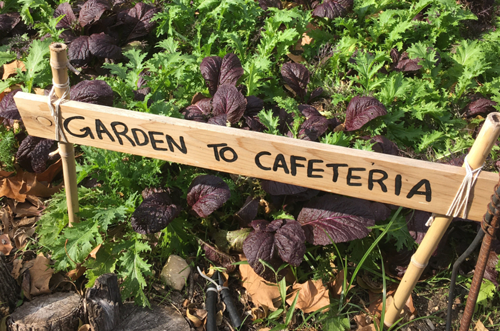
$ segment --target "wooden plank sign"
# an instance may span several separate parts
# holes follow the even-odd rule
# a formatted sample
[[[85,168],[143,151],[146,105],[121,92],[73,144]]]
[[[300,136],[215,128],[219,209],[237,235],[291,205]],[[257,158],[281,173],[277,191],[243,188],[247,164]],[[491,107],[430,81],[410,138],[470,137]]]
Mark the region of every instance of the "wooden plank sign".
[[[66,101],[61,106],[62,126],[68,142],[154,158],[215,170],[281,182],[359,198],[442,214],[446,213],[465,175],[465,169],[458,167],[329,145],[255,132],[103,106],[72,101]],[[27,129],[30,135],[51,139],[55,137],[55,127],[45,96],[23,93],[16,93],[15,101]],[[470,220],[481,221],[498,178],[498,174],[481,172],[473,191],[473,199],[469,215]]]

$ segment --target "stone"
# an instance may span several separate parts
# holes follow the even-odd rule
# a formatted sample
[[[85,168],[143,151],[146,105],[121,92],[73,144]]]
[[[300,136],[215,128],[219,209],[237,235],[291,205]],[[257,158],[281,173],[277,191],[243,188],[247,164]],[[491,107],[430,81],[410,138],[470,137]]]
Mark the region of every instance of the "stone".
[[[176,255],[170,255],[167,262],[163,268],[161,273],[161,277],[164,282],[169,286],[178,291],[182,290],[190,274],[191,270],[189,266],[184,259]]]

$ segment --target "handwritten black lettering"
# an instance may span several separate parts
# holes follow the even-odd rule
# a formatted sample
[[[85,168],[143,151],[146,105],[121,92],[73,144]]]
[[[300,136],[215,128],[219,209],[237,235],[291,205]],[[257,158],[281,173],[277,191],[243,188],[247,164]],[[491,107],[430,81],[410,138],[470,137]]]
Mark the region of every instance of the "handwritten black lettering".
[[[273,171],[275,171],[276,172],[278,168],[283,168],[283,172],[284,170],[285,174],[289,174],[289,170],[284,157],[283,154],[278,154],[275,159],[275,161],[273,167]]]
[[[290,155],[291,170],[291,174],[292,176],[296,176],[297,172],[297,168],[300,167],[304,168],[305,166],[305,165],[297,163],[297,161],[306,161],[306,159],[305,157],[297,156],[292,155],[291,157]]]
[[[181,135],[179,138],[180,143],[180,147],[170,135],[166,135],[166,140],[168,144],[169,148],[171,152],[174,152],[174,144],[177,149],[184,154],[187,154],[187,149],[185,144],[184,139]]]
[[[255,164],[261,169],[266,171],[270,171],[271,169],[271,167],[264,167],[261,163],[260,158],[265,155],[269,155],[268,156],[272,155],[271,153],[266,151],[261,151],[263,152],[259,152],[255,157]]]
[[[66,131],[71,135],[80,138],[85,138],[88,136],[92,139],[94,139],[94,135],[89,127],[85,127],[79,130],[85,133],[79,134],[73,133],[69,128],[69,123],[74,120],[85,120],[85,117],[81,116],[74,116],[68,118],[64,120],[63,125]]]
[[[97,135],[100,140],[102,140],[102,133],[105,133],[113,143],[115,140],[114,138],[102,122],[101,120],[97,119],[95,121],[95,126]]]
[[[387,192],[387,187],[383,182],[384,180],[388,178],[388,174],[384,171],[382,170],[374,169],[369,171],[368,184],[368,189],[373,191],[373,187],[375,182],[379,184],[383,192]],[[383,175],[381,176],[383,177],[376,179],[374,179],[374,175],[375,173]]]
[[[148,144],[149,142],[149,138],[147,134],[142,130],[141,129],[133,128],[131,131],[134,138],[135,142],[137,145],[138,146],[144,146]],[[138,136],[137,137],[137,132],[139,132],[142,134],[144,141],[142,142],[140,142],[140,140]]]
[[[168,151],[168,149],[166,148],[162,148],[157,146],[157,143],[164,143],[164,141],[162,140],[158,140],[153,136],[158,135],[163,136],[163,133],[159,132],[152,131],[148,131],[148,132],[152,147],[155,150],[164,151]]]
[[[110,125],[117,138],[120,145],[123,145],[123,142],[120,136],[124,136],[129,141],[131,145],[135,147],[135,144],[133,140],[125,134],[128,132],[128,128],[126,124],[121,122],[112,122]],[[122,126],[123,128],[124,129],[120,132],[119,132],[116,127],[118,126]]]
[[[339,174],[338,170],[340,166],[341,167],[348,167],[348,164],[344,164],[330,163],[331,164],[326,164],[327,167],[331,167],[333,170],[333,176],[332,180],[333,182],[337,182]]]
[[[358,171],[366,171],[366,169],[364,168],[350,168],[348,169],[347,180],[347,185],[350,186],[362,186],[362,183],[353,183],[352,180],[353,180],[362,179],[360,178],[362,177],[353,175],[353,172]]]
[[[431,186],[429,181],[426,179],[422,179],[414,186],[413,187],[407,195],[407,198],[410,199],[416,194],[419,195],[425,195],[426,202],[430,202],[432,198]],[[423,185],[425,190],[426,191],[419,191],[419,190]]]
[[[402,182],[402,177],[399,173],[395,178],[395,195],[398,196],[399,196],[401,192]]]
[[[307,170],[307,177],[312,178],[323,178],[323,176],[321,175],[316,175],[312,173],[314,172],[325,172],[323,171],[325,170],[321,169],[314,168],[314,163],[321,163],[325,162],[322,160],[316,159],[312,159],[308,161]]]

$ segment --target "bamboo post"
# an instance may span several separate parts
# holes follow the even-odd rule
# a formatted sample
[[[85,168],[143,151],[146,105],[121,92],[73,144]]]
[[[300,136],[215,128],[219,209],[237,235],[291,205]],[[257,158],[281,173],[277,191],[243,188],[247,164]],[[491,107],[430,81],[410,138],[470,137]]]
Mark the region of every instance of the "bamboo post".
[[[71,227],[73,223],[78,221],[76,214],[79,209],[75,161],[74,148],[73,144],[63,142],[59,140],[58,145],[62,163],[63,173],[67,202],[69,222],[67,226]],[[54,84],[65,84],[68,80],[68,71],[67,66],[68,62],[67,53],[67,46],[62,43],[54,43],[49,46],[50,52],[50,62]],[[57,98],[61,98],[69,87],[65,88],[58,88],[56,85],[55,90],[55,94]],[[65,99],[69,99],[69,93],[67,93]]]
[[[417,250],[413,256],[406,272],[394,296],[393,300],[386,313],[384,321],[385,326],[391,327],[400,316],[402,310],[421,275],[427,265],[430,258],[450,224],[453,217],[442,215],[436,215],[432,224]],[[487,117],[482,128],[471,149],[467,157],[467,161],[473,170],[482,166],[500,134],[500,113],[490,113]],[[486,207],[488,202],[484,202]]]

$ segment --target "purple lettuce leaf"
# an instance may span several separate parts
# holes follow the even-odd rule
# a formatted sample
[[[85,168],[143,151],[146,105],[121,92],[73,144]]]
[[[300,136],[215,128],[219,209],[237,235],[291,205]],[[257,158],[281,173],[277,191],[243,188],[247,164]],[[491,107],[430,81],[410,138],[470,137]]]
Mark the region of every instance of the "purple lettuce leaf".
[[[117,46],[115,40],[107,34],[102,33],[98,34],[92,34],[89,38],[89,49],[92,55],[101,58],[116,59],[120,59],[122,55],[122,51],[120,47]]]
[[[366,228],[375,224],[370,211],[366,209],[366,205],[364,205],[357,200],[335,195],[328,194],[316,199],[312,200],[304,206],[299,215],[297,221],[303,226],[306,236],[307,241],[315,245],[330,245],[332,241],[336,243],[349,241],[366,237],[370,230]]]
[[[241,63],[239,59],[236,55],[232,53],[228,53],[223,57],[221,65],[218,85],[230,84],[235,86],[239,78],[243,75],[244,71],[242,67]]]
[[[270,264],[276,270],[284,261],[294,266],[299,266],[302,261],[306,249],[305,244],[305,234],[300,224],[294,220],[287,220],[279,219],[269,223],[263,220],[253,220],[250,225],[255,229],[245,240],[243,244],[243,251],[250,265],[256,273],[269,280],[274,281],[272,272],[266,268],[259,260],[260,259]],[[281,261],[278,256],[283,260]]]
[[[73,40],[70,45],[68,51],[68,56],[71,63],[79,67],[89,64],[92,58],[92,54],[90,50],[89,41],[89,36],[82,36]]]
[[[66,2],[61,4],[55,9],[53,16],[55,18],[57,18],[63,15],[65,16],[57,23],[56,28],[60,29],[64,28],[65,29],[73,28],[72,27],[77,20],[69,3]]]
[[[290,62],[292,63],[285,63],[281,68],[281,72],[283,79],[285,83],[300,99],[300,100],[304,100],[307,90],[307,86],[309,82],[310,78],[310,73],[304,65],[296,63]]]
[[[391,69],[395,71],[402,72],[412,72],[420,70],[422,66],[418,64],[422,59],[420,58],[410,59],[408,53],[404,52],[400,54],[394,47],[390,52],[390,56],[392,60],[393,64],[391,65]]]
[[[480,98],[468,104],[465,108],[465,113],[468,118],[473,117],[478,115],[482,115],[484,116],[492,112],[493,112],[497,111],[494,106],[496,106],[497,102],[484,98]]]
[[[107,106],[113,106],[113,92],[111,88],[105,81],[99,80],[85,80],[71,87],[70,92],[70,98],[71,100]]]
[[[231,195],[229,187],[221,178],[210,175],[202,175],[195,178],[188,189],[187,198],[188,203],[199,217],[206,217],[219,208],[227,201],[228,201]]]
[[[97,21],[98,21],[104,12],[111,9],[107,1],[103,0],[87,0],[82,7],[79,14],[79,21],[81,26],[84,27]]]
[[[15,28],[14,27],[21,21],[20,13],[6,13],[4,14],[0,14],[0,32],[5,35]]]
[[[121,26],[126,29],[131,30],[126,32],[128,35],[126,39],[128,41],[142,37],[147,35],[153,30],[157,23],[151,20],[154,15],[159,12],[159,8],[151,7],[141,2],[136,4],[133,8],[123,11],[119,13],[117,18],[118,22],[123,23]]]
[[[387,138],[381,135],[370,137],[368,136],[360,137],[365,140],[370,140],[370,141],[375,144],[372,146],[373,151],[380,153],[388,154],[392,155],[399,156],[400,151],[397,145],[393,142]]]
[[[387,112],[383,104],[379,102],[376,98],[370,97],[362,97],[356,96],[351,99],[348,105],[346,112],[345,127],[347,131],[352,131],[360,129],[364,125],[370,121],[380,116],[386,115]]]
[[[14,100],[14,96],[21,90],[15,90],[6,94],[4,97],[0,102],[0,117],[10,121],[7,122],[11,125],[13,122],[13,120],[20,120],[22,119]]]
[[[246,97],[246,101],[247,99],[246,109],[244,114],[247,116],[253,117],[257,116],[264,107],[264,101],[261,99],[257,97],[253,96],[250,96]]]
[[[221,68],[222,60],[219,56],[212,56],[210,57],[205,57],[202,61],[200,65],[200,69],[210,93],[213,96],[217,90],[219,82],[220,68]]]
[[[259,199],[257,198],[253,198],[249,196],[246,200],[244,204],[236,214],[236,215],[242,222],[245,225],[249,223],[253,220],[254,220],[258,213],[259,203]]]
[[[309,97],[308,102],[310,102],[321,95],[324,91],[323,88],[319,87],[312,91]]]
[[[137,101],[144,101],[146,97],[150,92],[151,94],[151,88],[149,87],[145,87],[137,90],[133,90],[134,96],[134,100]],[[150,100],[147,102],[149,103],[152,101]]]
[[[228,119],[226,114],[222,114],[214,117],[209,118],[207,122],[209,124],[217,125],[222,126],[227,126]]]
[[[304,140],[313,141],[317,141],[319,137],[325,133],[328,128],[329,123],[327,117],[321,116],[313,116],[308,118],[300,127],[298,134],[298,138]]]
[[[144,234],[149,234],[158,232],[165,228],[173,220],[177,217],[180,212],[180,208],[173,203],[168,193],[164,189],[158,188],[147,188],[142,191],[143,201],[136,209],[132,215],[131,220],[131,226],[137,233]]]
[[[306,104],[302,104],[298,106],[299,111],[308,119],[311,117],[316,116],[322,116],[320,112],[315,108],[312,106]]]
[[[342,17],[346,16],[348,12],[352,9],[354,0],[326,0],[321,4],[316,6],[312,13],[313,17],[325,17],[331,19],[338,17]]]
[[[262,124],[257,116],[243,116],[245,120],[245,122],[249,129],[253,131],[262,132],[267,128]]]
[[[276,8],[281,9],[283,8],[282,4],[280,0],[259,0],[259,5],[263,10],[267,10],[269,8]]]
[[[214,96],[219,86],[226,84],[236,86],[238,79],[242,76],[244,72],[240,61],[236,55],[228,52],[222,59],[217,56],[205,57],[200,65],[200,69],[205,81],[211,95]]]
[[[489,254],[483,278],[490,280],[498,289],[499,284],[498,283],[498,272],[496,269],[496,267],[498,263],[498,254],[494,250],[490,250]]]
[[[36,137],[28,135],[21,143],[17,152],[16,155],[17,162],[30,171],[30,166],[33,171],[37,173],[41,173],[46,170],[46,164],[49,157],[49,153],[52,146],[54,142],[53,140]]]
[[[198,100],[196,103],[186,107],[186,110],[189,110],[193,112],[199,112],[207,116],[211,114],[212,108],[212,98],[203,98],[205,99]]]
[[[233,265],[236,261],[234,257],[223,252],[201,240],[197,240],[205,252],[206,258],[213,262],[215,266],[226,268],[227,273],[233,273],[236,269],[236,265]]]
[[[206,123],[208,119],[207,115],[206,115],[197,107],[192,107],[195,105],[191,105],[184,110],[183,115],[185,119],[189,120],[198,121],[196,122]]]
[[[212,101],[213,108],[212,112],[214,116],[223,115],[223,114],[227,115],[227,119],[231,124],[235,124],[240,120],[243,115],[245,111],[247,102],[245,98],[238,90],[235,86],[226,84],[219,86],[219,87],[213,98],[213,103]]]
[[[425,225],[429,219],[431,213],[423,211],[415,210],[415,211],[407,215],[406,219],[407,227],[411,236],[412,236],[416,243],[420,244],[422,241],[428,229],[429,228]]]
[[[290,184],[287,184],[273,181],[265,180],[261,180],[261,185],[264,191],[269,194],[272,195],[291,195],[300,193],[304,192],[308,190],[307,188]]]
[[[275,281],[273,272],[267,268],[259,261],[260,259],[269,263],[276,271],[282,263],[279,258],[275,257],[274,234],[270,232],[257,230],[248,235],[243,244],[243,251],[250,265],[255,272],[262,277],[270,281]]]
[[[275,236],[275,242],[280,257],[286,262],[293,266],[298,267],[302,261],[306,250],[305,241],[306,240],[304,231],[302,228],[301,224],[294,220],[282,220],[286,223],[277,230]]]

